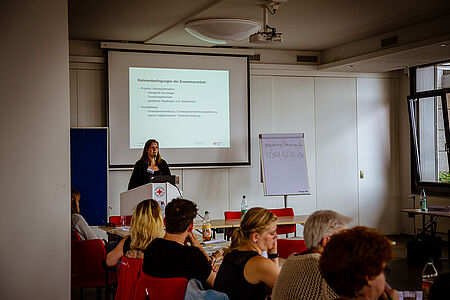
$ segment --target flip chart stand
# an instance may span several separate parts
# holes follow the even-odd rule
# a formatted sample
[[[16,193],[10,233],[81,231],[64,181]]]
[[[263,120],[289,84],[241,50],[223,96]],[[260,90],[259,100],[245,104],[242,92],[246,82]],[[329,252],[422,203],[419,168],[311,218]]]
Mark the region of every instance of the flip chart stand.
[[[264,187],[264,194],[267,196],[283,196],[285,207],[287,207],[287,195],[306,195],[310,194],[306,163],[306,157],[304,145],[304,133],[290,133],[286,134],[259,134],[261,170]]]

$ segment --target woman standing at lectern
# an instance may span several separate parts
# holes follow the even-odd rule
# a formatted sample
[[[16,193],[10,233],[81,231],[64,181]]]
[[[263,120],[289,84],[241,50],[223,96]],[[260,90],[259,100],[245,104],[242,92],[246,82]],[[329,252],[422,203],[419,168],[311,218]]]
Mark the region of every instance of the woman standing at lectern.
[[[145,144],[141,158],[135,163],[134,169],[129,182],[128,186],[128,190],[141,186],[150,182],[150,177],[153,175],[172,175],[168,166],[165,160],[161,158],[159,151],[159,143],[153,139],[149,139]]]

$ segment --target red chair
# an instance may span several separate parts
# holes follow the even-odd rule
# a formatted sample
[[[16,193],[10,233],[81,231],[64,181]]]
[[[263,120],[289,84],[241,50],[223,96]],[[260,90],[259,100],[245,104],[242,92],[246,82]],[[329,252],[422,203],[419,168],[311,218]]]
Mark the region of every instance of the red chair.
[[[304,240],[293,238],[289,239],[278,239],[277,242],[277,247],[279,255],[279,257],[286,259],[288,258],[290,254],[295,253],[301,253],[307,250],[306,244],[305,244]]]
[[[224,212],[225,220],[232,219],[241,219],[241,211],[226,211]],[[225,228],[225,232],[224,235],[227,240],[230,240],[234,230],[233,228]]]
[[[74,230],[71,230],[71,240],[74,241],[81,241],[81,238],[78,232]]]
[[[97,288],[97,297],[101,298],[101,288],[105,286],[105,299],[108,299],[108,292],[111,285],[117,283],[117,272],[109,271],[105,270],[105,266],[106,252],[102,240],[96,239],[94,240],[72,241],[71,248],[71,265],[72,285],[80,288],[81,298],[83,295],[83,288]]]
[[[143,259],[132,258],[128,258],[123,256],[120,261],[118,273],[118,284],[116,292],[115,300],[132,300],[134,296],[137,283],[139,279],[141,272],[141,268],[143,263]]]
[[[122,219],[125,218],[125,225],[128,226],[132,223],[131,222],[132,215],[129,215],[125,216],[110,216],[109,219],[109,223],[114,224],[116,226],[122,226]]]
[[[121,216],[110,216],[109,219],[109,223],[114,224],[116,226],[120,226],[121,224]]]
[[[241,219],[241,211],[225,211],[224,213],[225,219]]]
[[[187,279],[179,277],[173,278],[160,278],[152,277],[142,272],[135,289],[134,300],[144,300],[148,299],[155,300],[164,300],[168,299],[175,300],[183,300],[186,292],[187,283],[188,283]],[[148,298],[146,297],[148,292]]]
[[[294,233],[294,237],[296,234],[296,225],[278,225],[277,228],[277,235],[286,234],[286,238],[288,234],[289,233]],[[272,212],[277,216],[279,217],[284,216],[294,216],[294,212],[292,208],[283,208],[281,209],[268,209]]]

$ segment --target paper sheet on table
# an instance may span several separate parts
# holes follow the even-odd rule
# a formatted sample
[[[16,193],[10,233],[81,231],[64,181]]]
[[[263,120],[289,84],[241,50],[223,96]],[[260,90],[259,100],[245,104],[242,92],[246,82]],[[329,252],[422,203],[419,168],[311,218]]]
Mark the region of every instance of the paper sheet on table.
[[[205,245],[210,245],[222,243],[226,243],[227,241],[223,239],[219,239],[221,240],[212,240],[204,242]]]
[[[114,229],[111,230],[113,231],[128,231],[130,230],[130,226],[121,226],[123,227],[118,227]]]

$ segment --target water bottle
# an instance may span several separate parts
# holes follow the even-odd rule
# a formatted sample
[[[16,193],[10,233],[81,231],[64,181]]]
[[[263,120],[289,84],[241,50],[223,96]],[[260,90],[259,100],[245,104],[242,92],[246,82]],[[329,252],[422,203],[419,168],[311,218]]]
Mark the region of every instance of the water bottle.
[[[247,211],[248,209],[248,204],[246,198],[246,197],[247,196],[243,195],[241,203],[241,220]]]
[[[423,211],[428,211],[427,205],[426,194],[424,190],[425,189],[422,189],[420,195],[420,210]]]
[[[161,213],[162,217],[165,218],[165,205],[164,201],[161,201],[160,205]]]
[[[438,273],[433,263],[433,259],[432,258],[428,258],[425,266],[422,272],[422,283],[423,299],[425,300],[429,299],[429,292],[432,285],[434,281],[437,277]]]
[[[211,220],[208,211],[205,211],[205,215],[202,224],[202,234],[203,242],[208,241],[210,241],[212,237],[211,224]]]

